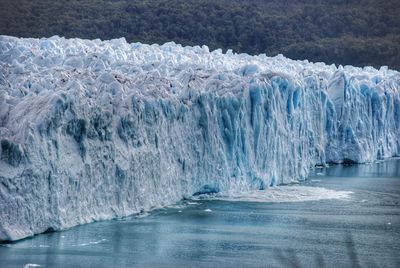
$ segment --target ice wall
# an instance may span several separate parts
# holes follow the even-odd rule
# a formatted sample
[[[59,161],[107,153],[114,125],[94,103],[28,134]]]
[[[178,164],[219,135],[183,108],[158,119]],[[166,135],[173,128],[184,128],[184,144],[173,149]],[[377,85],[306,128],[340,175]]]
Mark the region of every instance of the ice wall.
[[[251,56],[218,50],[210,52],[207,47],[184,47],[171,43],[157,45],[129,44],[123,39],[109,41],[70,39],[54,37],[47,39],[22,39],[0,36],[0,240],[16,240],[49,230],[58,230],[89,222],[128,215],[172,203],[184,197],[205,192],[253,190],[304,179],[313,165],[331,162],[365,162],[400,154],[400,73],[383,67],[379,70],[372,68],[339,67],[290,60],[280,55],[272,58],[263,55]]]

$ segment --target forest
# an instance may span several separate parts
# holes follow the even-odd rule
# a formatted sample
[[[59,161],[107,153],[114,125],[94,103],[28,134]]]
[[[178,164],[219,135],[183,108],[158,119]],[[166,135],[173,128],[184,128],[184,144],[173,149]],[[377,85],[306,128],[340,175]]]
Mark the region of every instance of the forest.
[[[22,37],[47,37],[55,35],[91,39],[107,39],[125,37],[128,42],[157,43],[172,41],[185,45],[207,45],[212,49],[230,49],[238,53],[258,54],[263,53],[271,56],[282,54],[293,59],[307,59],[314,62],[321,61],[338,65],[372,66],[377,67],[384,65],[400,71],[400,4],[399,0],[259,0],[240,1],[236,0],[146,0],[142,1],[130,0],[74,0],[66,1],[44,0],[0,0],[0,34]]]

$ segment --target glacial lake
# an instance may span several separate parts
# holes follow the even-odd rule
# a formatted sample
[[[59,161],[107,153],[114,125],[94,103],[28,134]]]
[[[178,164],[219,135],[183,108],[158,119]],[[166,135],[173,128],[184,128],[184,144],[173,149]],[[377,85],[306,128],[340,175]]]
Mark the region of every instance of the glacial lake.
[[[221,267],[400,267],[400,159],[392,159],[369,164],[347,166],[337,165],[326,168],[316,168],[310,178],[299,185],[278,187],[257,193],[229,198],[199,198],[195,200],[186,200],[170,207],[156,210],[149,213],[122,219],[100,222],[80,226],[61,232],[47,233],[9,244],[0,244],[0,267]]]

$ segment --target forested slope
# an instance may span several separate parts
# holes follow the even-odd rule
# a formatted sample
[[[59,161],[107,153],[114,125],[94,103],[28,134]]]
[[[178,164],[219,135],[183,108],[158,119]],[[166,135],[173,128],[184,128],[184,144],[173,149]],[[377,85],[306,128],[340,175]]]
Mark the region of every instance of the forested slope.
[[[312,61],[360,66],[371,65],[377,67],[384,65],[400,70],[400,4],[398,0],[377,1],[373,0],[271,0],[267,1],[259,0],[241,1],[233,0],[148,0],[144,1],[124,0],[76,0],[66,1],[44,0],[0,0],[0,34],[22,37],[46,37],[54,35],[70,37],[111,39],[124,36],[128,42],[137,41],[145,43],[161,43],[172,41],[186,45],[197,45],[206,44],[212,49],[220,48],[253,54],[265,53],[272,56],[281,53],[293,59],[308,59]]]

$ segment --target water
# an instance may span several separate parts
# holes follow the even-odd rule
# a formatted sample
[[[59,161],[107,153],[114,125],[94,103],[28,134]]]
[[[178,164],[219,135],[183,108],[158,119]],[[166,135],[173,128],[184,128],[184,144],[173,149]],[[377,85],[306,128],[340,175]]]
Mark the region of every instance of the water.
[[[14,243],[0,245],[0,267],[32,267],[39,265],[46,267],[241,267],[358,267],[400,267],[400,159],[394,159],[369,165],[337,166],[315,170],[309,180],[302,184],[306,188],[275,188],[274,197],[265,198],[261,195],[269,196],[267,192],[253,193],[246,196],[234,195],[228,198],[222,196],[209,200],[187,200],[169,208],[161,209],[146,214],[119,220],[100,222],[77,227],[62,232],[48,233]],[[289,198],[294,193],[302,198]],[[320,187],[310,193],[310,187]]]

